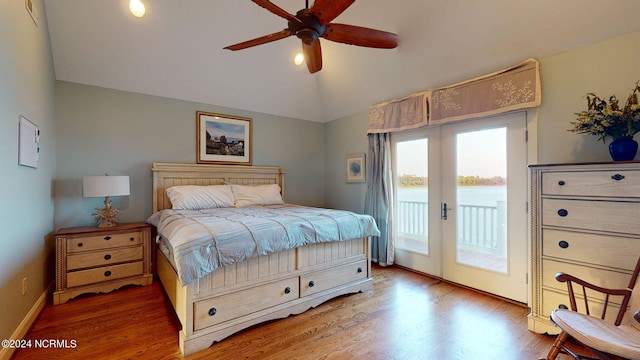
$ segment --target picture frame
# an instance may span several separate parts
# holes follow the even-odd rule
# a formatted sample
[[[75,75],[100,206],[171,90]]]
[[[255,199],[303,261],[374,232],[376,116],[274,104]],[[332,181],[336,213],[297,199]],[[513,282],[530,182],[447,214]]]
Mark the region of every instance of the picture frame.
[[[252,118],[212,113],[199,111],[196,114],[196,143],[197,163],[251,165],[252,163]]]
[[[359,153],[357,154],[351,154],[347,155],[346,162],[347,182],[365,182],[365,153]]]

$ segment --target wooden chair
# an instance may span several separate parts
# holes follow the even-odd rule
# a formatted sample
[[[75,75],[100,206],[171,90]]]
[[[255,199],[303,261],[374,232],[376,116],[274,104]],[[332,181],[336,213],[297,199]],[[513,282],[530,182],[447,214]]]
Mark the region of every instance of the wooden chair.
[[[567,283],[571,309],[557,309],[552,311],[551,319],[562,330],[554,342],[546,358],[548,360],[556,359],[559,353],[565,353],[576,359],[640,359],[640,287],[634,291],[640,271],[640,257],[626,289],[607,289],[589,283],[576,277],[563,273],[556,274],[556,280]],[[603,309],[599,317],[591,315],[587,298],[588,289],[590,294],[597,293],[604,295]],[[598,357],[596,358],[584,356],[576,353],[565,346],[570,337],[583,345]],[[610,300],[619,300],[620,307],[613,323],[605,320],[607,309],[611,304]],[[581,290],[581,294],[584,299],[584,313],[578,312],[575,289]]]

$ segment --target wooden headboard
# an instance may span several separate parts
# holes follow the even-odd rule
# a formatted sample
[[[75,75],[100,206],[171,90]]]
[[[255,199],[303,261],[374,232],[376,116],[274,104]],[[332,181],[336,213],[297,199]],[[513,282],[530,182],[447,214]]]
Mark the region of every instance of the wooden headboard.
[[[284,172],[281,167],[269,166],[218,165],[179,163],[153,163],[152,169],[153,177],[153,213],[164,209],[171,208],[171,204],[166,194],[166,189],[172,186],[181,185],[220,185],[227,183],[245,185],[278,184],[281,188],[284,196]]]

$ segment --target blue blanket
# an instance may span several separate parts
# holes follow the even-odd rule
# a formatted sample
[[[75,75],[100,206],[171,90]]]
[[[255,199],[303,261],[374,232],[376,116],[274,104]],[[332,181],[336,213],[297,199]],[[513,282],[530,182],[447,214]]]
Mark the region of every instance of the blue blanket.
[[[165,209],[154,214],[146,221],[157,227],[158,233],[168,240],[180,282],[184,285],[188,284],[222,266],[243,261],[250,258],[277,252],[315,243],[342,241],[371,236],[379,236],[379,231],[373,217],[347,211],[299,206],[290,204],[278,205],[222,208],[202,210],[179,210]]]

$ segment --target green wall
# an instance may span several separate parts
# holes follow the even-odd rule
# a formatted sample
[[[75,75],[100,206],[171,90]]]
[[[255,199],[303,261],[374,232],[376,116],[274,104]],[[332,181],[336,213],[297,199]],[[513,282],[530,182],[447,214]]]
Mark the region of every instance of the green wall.
[[[574,113],[587,109],[586,93],[593,92],[603,98],[616,95],[623,103],[635,86],[636,81],[640,80],[640,32],[635,32],[630,34],[550,57],[541,59],[542,104],[539,110],[538,141],[538,153],[539,163],[607,161],[611,161],[608,151],[608,145],[597,141],[597,137],[576,134],[566,130],[571,127],[569,122],[575,119]],[[636,135],[636,141],[640,140],[640,136]]]
[[[52,237],[54,208],[52,193],[52,185],[56,164],[56,148],[54,108],[54,89],[55,83],[52,59],[47,29],[46,18],[42,16],[37,28],[25,8],[24,1],[0,1],[0,165],[2,177],[0,189],[0,227],[3,233],[0,242],[0,339],[9,339],[22,320],[53,279],[53,242]],[[40,129],[40,158],[37,168],[18,166],[18,128],[20,114],[24,116]],[[24,276],[28,278],[28,289],[26,295],[22,296],[22,280]],[[33,5],[39,10],[43,9],[42,1],[36,0]],[[3,351],[0,347],[0,358]]]
[[[57,168],[55,184],[55,228],[92,225],[94,208],[103,206],[103,198],[82,198],[82,176],[107,174],[130,176],[131,196],[112,198],[122,211],[119,218],[122,222],[143,221],[152,213],[152,175],[150,170],[153,162],[196,162],[196,111],[204,111],[252,118],[253,147],[252,160],[253,165],[278,165],[285,169],[285,201],[313,206],[324,206],[324,161],[323,124],[210,105],[58,81],[56,86],[57,150]]]

